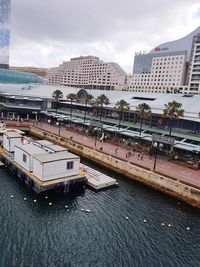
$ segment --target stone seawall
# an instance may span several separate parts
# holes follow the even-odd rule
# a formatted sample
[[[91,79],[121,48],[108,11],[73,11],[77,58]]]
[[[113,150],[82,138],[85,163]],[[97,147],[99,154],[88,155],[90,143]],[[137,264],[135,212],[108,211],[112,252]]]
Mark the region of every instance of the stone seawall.
[[[200,190],[191,186],[179,182],[179,181],[171,179],[156,173],[144,169],[101,152],[93,149],[89,148],[77,143],[41,129],[35,127],[31,127],[30,132],[33,135],[40,138],[45,139],[58,144],[66,148],[70,151],[84,158],[88,159],[97,163],[112,170],[125,176],[131,179],[147,185],[167,194],[175,197],[196,207],[200,208]]]

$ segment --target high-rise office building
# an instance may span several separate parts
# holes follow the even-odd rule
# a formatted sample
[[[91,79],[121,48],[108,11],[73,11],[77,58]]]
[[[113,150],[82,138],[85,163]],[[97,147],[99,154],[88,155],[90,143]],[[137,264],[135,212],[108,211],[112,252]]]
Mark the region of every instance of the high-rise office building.
[[[10,14],[11,0],[0,0],[0,67],[3,68],[8,68],[9,66],[9,53],[10,35]]]
[[[164,93],[168,92],[175,93],[196,94],[200,94],[200,26],[196,30],[184,37],[178,40],[162,44],[152,50],[148,53],[136,53],[133,68],[133,74],[127,85],[127,89],[137,92],[147,92]]]

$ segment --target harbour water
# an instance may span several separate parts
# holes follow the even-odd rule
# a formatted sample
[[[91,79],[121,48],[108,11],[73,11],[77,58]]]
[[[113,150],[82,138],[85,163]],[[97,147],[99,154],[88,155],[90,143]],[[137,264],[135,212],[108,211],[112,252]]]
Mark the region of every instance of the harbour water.
[[[18,179],[2,169],[0,173],[0,231],[1,235],[0,242],[0,266],[19,266],[23,267],[54,266],[89,266],[93,267],[98,266],[133,266],[158,267],[163,266],[172,267],[200,267],[200,211],[144,186],[114,174],[110,173],[119,183],[119,187],[97,192],[87,189],[68,195],[51,193],[39,197],[20,183]],[[90,213],[82,212],[81,208],[90,209]]]

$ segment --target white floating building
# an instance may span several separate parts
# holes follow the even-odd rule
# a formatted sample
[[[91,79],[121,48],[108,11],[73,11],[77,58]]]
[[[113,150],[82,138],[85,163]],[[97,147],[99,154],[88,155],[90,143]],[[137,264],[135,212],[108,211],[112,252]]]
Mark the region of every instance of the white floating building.
[[[65,152],[56,153],[52,154],[43,154],[34,156],[33,161],[33,175],[40,179],[40,180],[44,181],[56,179],[68,176],[72,176],[79,175],[80,171],[80,157],[73,154],[65,151]]]
[[[38,147],[33,145],[34,144],[17,144],[15,145],[14,158],[15,162],[17,163],[29,172],[32,172],[33,170],[33,157],[37,155],[46,154],[48,154],[48,152],[47,152],[41,148]]]
[[[4,133],[3,138],[3,145],[4,149],[8,152],[14,152],[14,150],[16,145],[20,145],[22,142],[22,135],[16,132],[11,131],[13,132],[8,132]]]
[[[68,152],[65,148],[54,144],[45,140],[42,140],[36,145],[32,143],[23,143],[23,136],[17,133],[9,132],[11,133],[5,133],[3,137],[4,142],[4,150],[0,155],[2,160],[6,167],[10,169],[14,173],[31,188],[38,193],[53,189],[64,188],[64,192],[68,192],[70,187],[72,186],[84,184],[86,181],[86,175],[80,167],[80,157]]]

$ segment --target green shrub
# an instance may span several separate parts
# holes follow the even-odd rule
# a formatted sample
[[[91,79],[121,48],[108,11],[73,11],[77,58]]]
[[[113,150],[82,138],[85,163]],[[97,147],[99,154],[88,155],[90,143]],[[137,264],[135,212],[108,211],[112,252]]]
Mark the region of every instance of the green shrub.
[[[150,156],[155,155],[156,151],[156,149],[152,144],[148,149],[148,153]]]
[[[167,152],[167,156],[168,160],[172,160],[176,158],[178,156],[176,152],[173,150],[171,150]]]

